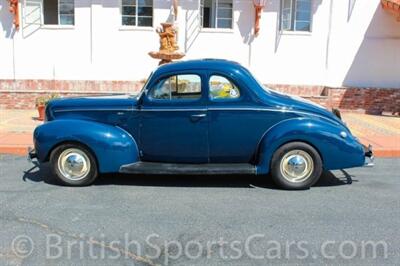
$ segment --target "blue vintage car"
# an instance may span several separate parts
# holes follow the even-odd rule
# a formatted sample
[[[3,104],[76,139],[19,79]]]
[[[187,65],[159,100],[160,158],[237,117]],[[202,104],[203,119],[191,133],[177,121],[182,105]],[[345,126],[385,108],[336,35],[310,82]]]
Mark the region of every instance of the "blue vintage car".
[[[363,147],[342,121],[338,112],[333,113],[313,103],[297,97],[281,94],[263,87],[246,68],[234,62],[214,59],[206,59],[173,63],[161,66],[150,75],[146,84],[138,95],[120,95],[61,99],[51,101],[46,108],[46,122],[34,131],[34,150],[29,151],[29,157],[36,158],[41,162],[49,161],[56,177],[64,184],[74,186],[90,185],[99,174],[114,172],[138,174],[244,174],[270,175],[280,187],[288,189],[302,189],[311,187],[319,178],[323,170],[339,169],[363,166],[368,158],[372,158],[372,151]]]

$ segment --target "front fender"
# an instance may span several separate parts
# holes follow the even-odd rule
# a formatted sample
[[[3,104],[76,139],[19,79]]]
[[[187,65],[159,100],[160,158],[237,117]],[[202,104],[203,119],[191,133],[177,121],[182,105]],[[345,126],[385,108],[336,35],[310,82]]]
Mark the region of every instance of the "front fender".
[[[323,166],[325,170],[342,169],[364,165],[364,153],[362,145],[354,138],[349,130],[343,126],[320,118],[313,118],[299,117],[282,121],[271,128],[265,133],[258,147],[257,172],[261,174],[265,174],[269,172],[270,162],[274,153],[279,147],[288,142],[299,141],[305,142],[313,146],[319,153],[323,162]],[[340,133],[344,131],[348,137],[342,137]]]
[[[62,143],[71,142],[78,142],[88,147],[94,154],[98,162],[99,171],[102,173],[111,172],[118,172],[121,165],[139,161],[138,147],[136,142],[130,134],[118,127],[92,121],[68,119],[50,121],[37,127],[34,132],[34,143],[38,158],[42,162],[48,160],[51,150]]]

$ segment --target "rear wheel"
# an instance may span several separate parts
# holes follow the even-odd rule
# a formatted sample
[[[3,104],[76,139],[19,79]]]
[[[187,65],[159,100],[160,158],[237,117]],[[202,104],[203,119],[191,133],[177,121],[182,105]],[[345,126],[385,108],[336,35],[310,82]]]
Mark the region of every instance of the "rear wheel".
[[[64,144],[55,148],[51,154],[50,159],[51,166],[54,173],[57,178],[62,184],[70,186],[84,186],[92,184],[97,177],[98,176],[97,165],[95,158],[89,150],[83,146],[78,144]]]
[[[291,142],[280,147],[274,154],[271,163],[271,172],[274,182],[281,187],[285,189],[307,189],[316,183],[322,174],[322,161],[317,151],[311,146],[302,142]]]

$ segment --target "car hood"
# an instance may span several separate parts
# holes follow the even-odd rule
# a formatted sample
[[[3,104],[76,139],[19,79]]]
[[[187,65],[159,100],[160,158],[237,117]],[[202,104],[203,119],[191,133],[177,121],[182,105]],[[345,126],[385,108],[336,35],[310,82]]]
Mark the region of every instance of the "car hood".
[[[56,118],[58,114],[72,113],[78,115],[87,113],[93,111],[114,111],[131,110],[135,108],[137,104],[137,99],[134,95],[120,94],[115,94],[111,95],[105,95],[86,97],[76,97],[56,99],[49,102],[46,109],[46,120],[52,120]]]
[[[106,95],[86,97],[75,97],[58,99],[50,101],[48,105],[50,110],[54,111],[63,110],[63,111],[74,110],[89,110],[112,109],[132,109],[136,105],[137,101],[136,97],[131,95],[123,94],[115,94],[111,95]]]

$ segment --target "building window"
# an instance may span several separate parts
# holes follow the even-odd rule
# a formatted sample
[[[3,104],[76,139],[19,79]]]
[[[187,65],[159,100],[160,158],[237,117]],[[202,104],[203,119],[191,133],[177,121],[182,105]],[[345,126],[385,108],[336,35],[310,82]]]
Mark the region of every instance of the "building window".
[[[311,0],[282,0],[281,21],[281,30],[288,31],[311,31]]]
[[[134,26],[153,27],[153,0],[122,0],[122,5],[121,9],[122,17],[122,25],[130,26]]]
[[[74,25],[75,21],[74,20],[74,0],[43,0],[43,21],[45,25]]]
[[[200,14],[201,24],[203,28],[227,28],[229,29],[233,28],[233,0],[201,0],[200,5]]]

